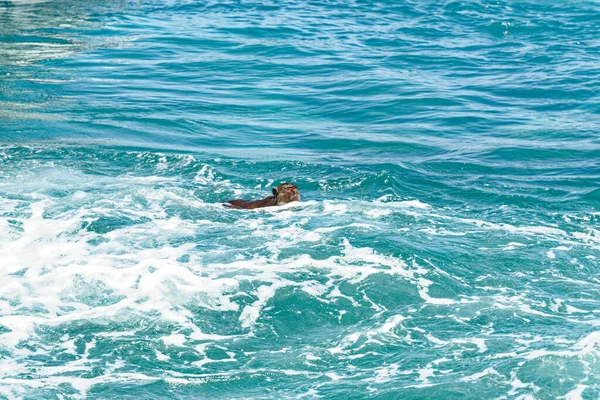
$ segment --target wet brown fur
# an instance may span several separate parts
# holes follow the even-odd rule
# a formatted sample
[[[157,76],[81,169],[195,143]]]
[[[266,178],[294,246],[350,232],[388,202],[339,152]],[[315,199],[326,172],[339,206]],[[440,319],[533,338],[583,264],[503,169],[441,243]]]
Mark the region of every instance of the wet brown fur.
[[[289,183],[283,183],[273,190],[273,196],[270,196],[261,200],[254,201],[238,199],[228,201],[224,204],[228,205],[232,208],[239,209],[252,209],[275,206],[281,205],[300,200],[300,194],[297,186]]]

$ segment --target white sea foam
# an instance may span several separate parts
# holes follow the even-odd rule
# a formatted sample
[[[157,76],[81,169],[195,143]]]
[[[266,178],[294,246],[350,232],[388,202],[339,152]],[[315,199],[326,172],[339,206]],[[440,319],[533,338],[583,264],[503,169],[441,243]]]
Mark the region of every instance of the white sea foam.
[[[239,367],[242,357],[257,357],[261,351],[235,353],[227,344],[254,337],[268,324],[279,293],[300,293],[326,307],[345,306],[330,313],[344,331],[325,340],[324,348],[303,353],[310,367],[335,360],[349,363],[348,370],[369,357],[380,357],[385,346],[421,346],[453,357],[430,359],[416,367],[406,368],[399,362],[359,372],[374,390],[401,375],[411,376],[417,388],[435,385],[448,374],[457,381],[472,382],[486,378],[505,379],[492,367],[463,374],[452,367],[440,368],[473,353],[487,361],[527,362],[545,357],[573,357],[583,362],[599,353],[600,341],[596,332],[588,333],[574,342],[567,337],[510,337],[513,348],[496,349],[497,325],[484,324],[476,334],[440,334],[430,329],[420,316],[434,311],[433,318],[461,327],[474,323],[481,310],[507,312],[515,318],[563,318],[566,322],[593,327],[600,325],[590,304],[567,297],[532,296],[529,287],[517,292],[505,282],[495,285],[497,277],[531,281],[527,271],[493,274],[489,270],[461,272],[462,265],[408,256],[408,261],[394,254],[407,252],[400,242],[397,249],[378,252],[378,242],[361,240],[360,235],[389,232],[391,218],[410,222],[394,228],[394,234],[426,236],[427,243],[483,233],[502,239],[490,244],[487,251],[508,250],[522,253],[544,243],[543,253],[559,262],[564,254],[578,259],[571,269],[595,257],[578,254],[582,246],[589,250],[599,236],[593,228],[572,233],[555,226],[517,226],[432,213],[433,207],[417,201],[310,200],[252,212],[225,209],[217,202],[208,202],[192,190],[180,187],[179,178],[124,176],[95,183],[80,174],[74,177],[66,200],[37,193],[29,199],[0,201],[0,256],[2,284],[0,290],[0,348],[10,356],[0,369],[0,395],[18,397],[28,387],[54,387],[72,381],[60,371],[82,374],[100,365],[107,370],[103,378],[74,378],[71,384],[83,396],[96,384],[126,380],[157,381],[158,377],[120,373],[121,358],[103,363],[91,355],[103,340],[130,341],[141,333],[140,321],[154,321],[165,330],[152,342],[148,357],[155,362],[178,364],[178,353],[195,354],[188,365],[201,369]],[[381,276],[410,286],[417,300],[413,306],[396,308],[369,295],[373,280]],[[32,371],[26,358],[51,354],[69,354],[69,361],[55,367],[38,368],[39,381],[29,382],[18,377]],[[220,185],[224,191],[246,194],[250,191],[220,179],[215,167],[199,165],[195,183],[198,187]],[[205,329],[197,317],[198,310],[226,315],[235,326],[235,335]],[[565,271],[550,271],[535,278],[594,289],[598,282]],[[214,379],[236,379],[233,374],[181,376],[171,371],[162,380],[176,384],[196,384]],[[61,333],[73,326],[87,323],[108,328],[85,337]],[[466,289],[472,272],[486,287],[468,286],[469,293],[434,295],[444,285]],[[513,375],[507,379],[514,397],[537,388]],[[158,157],[153,164],[158,172],[170,171],[172,158]],[[45,332],[61,332],[55,344],[43,343]],[[347,378],[331,370],[327,384],[338,384]],[[357,314],[372,316],[347,325]],[[571,397],[582,393],[578,385]],[[211,230],[219,231],[219,237],[211,236]],[[210,355],[217,348],[221,356]],[[287,371],[292,375],[307,372]]]
[[[583,398],[582,395],[587,386],[582,384],[578,384],[575,389],[572,390],[567,393],[564,397],[565,400],[579,400]]]
[[[491,375],[502,376],[502,375],[497,372],[494,368],[487,368],[483,371],[460,379],[464,382],[469,382],[476,381],[484,377]]]
[[[449,340],[441,340],[435,337],[431,334],[427,334],[426,337],[429,341],[437,345],[441,345],[443,346],[455,344],[465,345],[471,344],[475,345],[479,353],[483,353],[487,351],[487,347],[485,343],[485,339],[481,338],[457,338]]]
[[[177,329],[161,339],[167,347],[185,347],[198,340],[219,341],[226,337],[203,333],[191,321],[187,305],[192,303],[208,309],[223,311],[238,311],[241,328],[252,329],[259,320],[264,309],[280,288],[296,287],[313,297],[321,299],[349,298],[353,304],[358,304],[354,298],[342,294],[336,286],[333,290],[315,281],[294,282],[280,277],[281,273],[297,270],[322,269],[335,280],[359,282],[374,274],[387,274],[399,276],[426,291],[431,282],[418,278],[429,271],[417,265],[410,267],[401,259],[377,253],[371,248],[353,246],[348,239],[342,239],[341,254],[324,259],[315,259],[306,254],[285,258],[278,257],[282,249],[304,243],[319,242],[327,230],[309,231],[303,228],[296,215],[286,212],[286,208],[265,214],[267,219],[240,219],[240,223],[253,230],[253,234],[263,238],[272,256],[243,258],[224,264],[215,263],[201,264],[201,254],[194,254],[194,244],[186,243],[175,246],[167,244],[169,238],[191,235],[202,225],[219,225],[218,221],[203,220],[191,221],[168,215],[163,208],[171,202],[202,208],[205,203],[161,187],[153,189],[141,188],[137,191],[149,202],[148,207],[137,209],[131,197],[91,199],[83,191],[75,192],[74,199],[91,201],[86,208],[55,214],[50,218],[46,215],[54,206],[52,200],[45,199],[31,204],[29,216],[23,218],[23,231],[10,247],[0,247],[0,258],[7,267],[3,272],[7,284],[0,288],[2,295],[20,298],[19,307],[31,307],[43,303],[43,313],[32,317],[13,316],[11,306],[3,303],[7,313],[0,318],[0,323],[11,331],[0,335],[0,344],[14,355],[26,356],[30,352],[17,346],[25,341],[36,340],[36,329],[43,326],[55,326],[83,320],[112,321],[124,320],[129,315],[158,313],[161,319],[172,321]],[[341,353],[363,335],[367,342],[379,343],[382,338],[405,340],[395,332],[405,320],[405,316],[395,315],[388,318],[381,326],[347,338],[340,347]],[[147,218],[147,222],[114,229],[102,234],[81,228],[81,224],[97,221],[100,215],[135,218]],[[73,292],[78,281],[88,285],[101,284],[110,295],[107,305],[90,305]],[[252,293],[256,300],[240,309],[230,296],[238,291],[239,281],[250,278],[257,282],[264,282]],[[83,395],[100,380],[82,379],[73,382],[73,386]],[[91,367],[83,356],[79,362],[64,366],[65,370],[84,371]],[[199,367],[217,362],[236,362],[233,353],[230,359],[212,360],[206,356],[193,364]],[[59,382],[56,371],[47,369],[43,384],[52,385]],[[135,330],[109,333],[99,333],[99,337],[135,336]],[[65,352],[75,353],[74,341],[67,338],[63,347]],[[154,348],[155,359],[166,362],[171,356]],[[355,222],[346,226],[362,229],[377,229],[373,225]],[[66,294],[74,299],[67,304],[74,309],[66,313],[60,310],[66,304],[62,298]],[[143,244],[149,234],[161,244],[148,247]],[[240,271],[237,276],[225,278],[219,275],[228,271]],[[3,381],[14,386],[22,384],[8,377]],[[19,366],[14,364],[8,374],[13,377]],[[346,208],[334,207],[330,210],[333,215]],[[272,229],[273,221],[286,226]],[[125,177],[132,184],[145,184]],[[315,214],[314,210],[307,209],[304,215]],[[8,275],[23,270],[25,275]],[[431,303],[437,300],[425,296]],[[180,262],[185,255],[189,261]],[[93,242],[99,238],[105,238],[98,243]],[[322,211],[329,212],[326,205]]]

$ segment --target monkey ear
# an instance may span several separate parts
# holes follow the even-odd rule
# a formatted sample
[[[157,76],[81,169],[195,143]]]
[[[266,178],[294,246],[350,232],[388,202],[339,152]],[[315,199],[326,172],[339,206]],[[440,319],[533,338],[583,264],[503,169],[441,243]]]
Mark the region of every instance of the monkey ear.
[[[273,188],[272,191],[273,195],[275,195],[276,197],[277,193],[278,193],[276,188]]]

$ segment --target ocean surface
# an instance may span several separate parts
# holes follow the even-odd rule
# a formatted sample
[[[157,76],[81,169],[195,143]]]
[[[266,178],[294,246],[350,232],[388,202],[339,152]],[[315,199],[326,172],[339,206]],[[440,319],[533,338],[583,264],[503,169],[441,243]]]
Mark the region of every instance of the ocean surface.
[[[597,399],[600,395],[600,5],[598,1],[501,0],[315,1],[70,0],[30,1],[0,0],[0,399]],[[294,182],[301,190],[302,202],[251,211],[225,209],[220,203],[233,198],[261,199],[281,182]]]

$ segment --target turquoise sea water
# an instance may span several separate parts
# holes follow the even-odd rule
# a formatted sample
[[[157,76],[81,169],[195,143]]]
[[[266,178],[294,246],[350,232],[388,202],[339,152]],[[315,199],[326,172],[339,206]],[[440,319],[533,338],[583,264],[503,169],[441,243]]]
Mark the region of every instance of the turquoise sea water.
[[[596,1],[370,1],[204,2],[185,0],[58,0],[46,2],[0,1],[0,399],[290,398],[370,399],[572,399],[600,397],[600,38],[600,4]],[[299,185],[303,201],[278,208],[246,211],[224,209],[220,202],[233,198],[261,199],[283,180]]]

